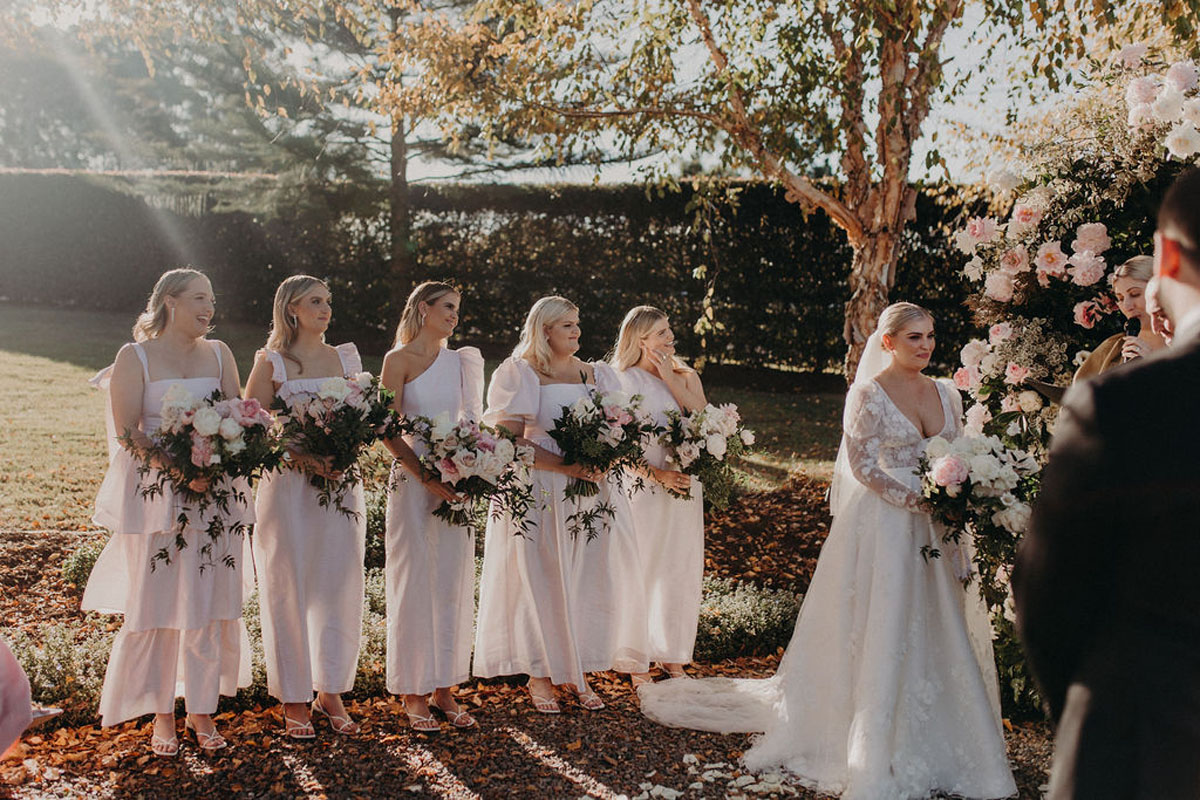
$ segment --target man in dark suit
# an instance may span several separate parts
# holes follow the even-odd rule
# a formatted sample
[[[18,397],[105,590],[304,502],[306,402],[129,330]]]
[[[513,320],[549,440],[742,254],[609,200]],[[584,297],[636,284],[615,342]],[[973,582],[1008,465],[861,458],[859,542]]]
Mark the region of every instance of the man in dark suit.
[[[1160,210],[1155,245],[1158,302],[1174,326],[1173,346],[1074,386],[1066,396],[1030,527],[1018,552],[1013,578],[1018,628],[1031,667],[1056,725],[1056,745],[1049,794],[1050,800],[1122,798],[1189,800],[1200,798],[1200,170],[1182,175],[1167,193]]]

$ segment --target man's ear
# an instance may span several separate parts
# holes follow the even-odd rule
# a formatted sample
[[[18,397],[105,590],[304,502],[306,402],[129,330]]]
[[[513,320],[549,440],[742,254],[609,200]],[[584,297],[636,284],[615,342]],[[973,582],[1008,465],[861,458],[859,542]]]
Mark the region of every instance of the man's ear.
[[[1155,233],[1155,248],[1156,274],[1173,279],[1177,279],[1182,262],[1182,250],[1178,242],[1170,238],[1160,231]]]

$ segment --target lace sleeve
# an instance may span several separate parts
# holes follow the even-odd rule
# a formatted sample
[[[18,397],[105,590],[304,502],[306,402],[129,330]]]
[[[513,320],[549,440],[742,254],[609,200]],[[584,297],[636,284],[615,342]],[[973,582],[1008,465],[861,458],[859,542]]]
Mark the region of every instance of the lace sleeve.
[[[847,398],[844,429],[844,441],[849,468],[856,479],[879,495],[888,503],[913,511],[919,510],[924,497],[920,493],[888,474],[879,464],[879,454],[884,435],[886,420],[885,398],[881,396],[882,390],[872,383],[853,387]]]

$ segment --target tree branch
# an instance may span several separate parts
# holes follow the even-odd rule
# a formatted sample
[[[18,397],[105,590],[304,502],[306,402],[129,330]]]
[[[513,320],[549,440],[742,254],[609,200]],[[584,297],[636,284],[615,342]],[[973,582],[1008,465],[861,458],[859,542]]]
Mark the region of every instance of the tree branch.
[[[725,128],[760,165],[760,169],[766,177],[780,180],[785,186],[788,200],[804,202],[822,209],[845,231],[852,246],[858,246],[863,240],[863,226],[853,209],[831,195],[819,189],[809,180],[787,168],[780,159],[766,147],[758,130],[750,121],[743,96],[730,70],[728,60],[716,41],[708,19],[700,6],[699,0],[688,0],[690,15],[697,26],[714,64],[729,86],[729,104],[735,120]]]

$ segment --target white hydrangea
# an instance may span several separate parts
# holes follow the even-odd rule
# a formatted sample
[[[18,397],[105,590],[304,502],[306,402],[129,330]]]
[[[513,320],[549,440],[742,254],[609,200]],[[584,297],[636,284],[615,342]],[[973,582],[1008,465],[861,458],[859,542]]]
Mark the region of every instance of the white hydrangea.
[[[348,383],[344,378],[336,377],[325,378],[319,385],[317,395],[324,400],[331,399],[337,402],[343,401],[350,392],[350,387]]]

